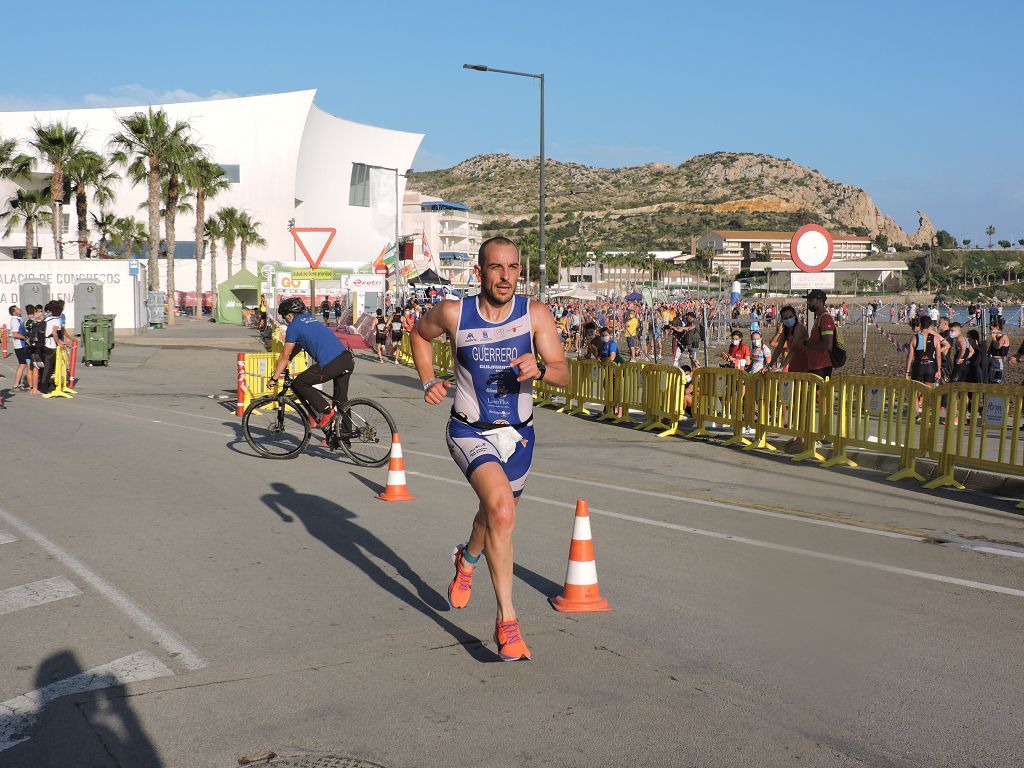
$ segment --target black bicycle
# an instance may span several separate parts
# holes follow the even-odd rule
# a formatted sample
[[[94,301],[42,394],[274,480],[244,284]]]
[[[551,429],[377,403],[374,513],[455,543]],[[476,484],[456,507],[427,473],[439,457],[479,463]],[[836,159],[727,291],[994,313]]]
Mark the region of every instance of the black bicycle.
[[[316,417],[310,407],[293,391],[291,374],[286,369],[280,387],[276,394],[259,397],[251,401],[242,418],[243,433],[248,444],[261,456],[274,459],[291,459],[299,455],[307,446]],[[321,445],[333,451],[342,450],[358,465],[369,467],[384,466],[389,460],[393,435],[397,430],[393,418],[382,406],[372,400],[357,398],[341,403],[334,401],[337,411],[335,416],[324,430],[325,438]]]

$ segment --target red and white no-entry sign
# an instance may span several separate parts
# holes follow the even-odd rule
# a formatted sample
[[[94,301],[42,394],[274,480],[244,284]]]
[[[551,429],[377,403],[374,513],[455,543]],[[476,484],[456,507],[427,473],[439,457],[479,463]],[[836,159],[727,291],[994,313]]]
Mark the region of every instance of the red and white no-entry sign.
[[[829,232],[821,226],[814,224],[809,224],[798,229],[792,238],[790,247],[791,257],[794,263],[801,271],[813,273],[823,271],[833,258],[834,248],[833,240]]]

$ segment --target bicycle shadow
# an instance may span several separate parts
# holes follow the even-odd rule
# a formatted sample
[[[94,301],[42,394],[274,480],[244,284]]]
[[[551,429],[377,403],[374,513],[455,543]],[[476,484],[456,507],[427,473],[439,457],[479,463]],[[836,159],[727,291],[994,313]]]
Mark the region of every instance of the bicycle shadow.
[[[130,765],[134,768],[161,768],[164,764],[157,750],[131,707],[124,684],[114,675],[86,675],[74,653],[69,650],[61,650],[43,660],[36,673],[35,684],[41,696],[36,709],[0,717],[0,763],[7,768],[49,766],[86,766],[115,764]],[[19,742],[8,751],[4,748],[12,742]]]
[[[437,613],[449,609],[446,598],[425,583],[417,573],[398,554],[371,532],[354,522],[358,515],[324,497],[297,492],[286,483],[274,482],[271,487],[275,493],[264,494],[260,500],[287,524],[299,518],[309,533],[359,569],[373,582],[382,589],[428,618],[449,634],[477,661],[485,663],[500,661],[499,656],[483,645],[482,641]],[[402,582],[386,573],[370,556],[393,568],[402,579],[413,587],[414,592]]]

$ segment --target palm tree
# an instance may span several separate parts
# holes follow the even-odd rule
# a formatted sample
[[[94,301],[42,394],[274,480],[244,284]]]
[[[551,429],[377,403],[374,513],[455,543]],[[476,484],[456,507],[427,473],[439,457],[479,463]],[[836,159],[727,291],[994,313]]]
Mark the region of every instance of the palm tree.
[[[99,258],[104,259],[108,258],[107,251],[107,241],[109,236],[113,240],[112,236],[116,229],[118,218],[111,213],[101,210],[99,214],[91,214],[92,222],[93,226],[97,229],[100,234]]]
[[[857,291],[859,282],[862,274],[858,271],[854,271],[850,273],[853,282],[854,292],[854,296],[857,296]]]
[[[117,218],[112,228],[112,243],[121,248],[123,258],[133,258],[136,244],[142,244],[148,237],[144,225],[132,217]]]
[[[221,166],[210,161],[205,155],[201,153],[195,157],[182,169],[184,181],[195,196],[195,223],[196,292],[197,300],[196,319],[202,319],[202,269],[206,243],[206,201],[216,196],[230,187],[230,183]],[[216,284],[212,283],[212,289],[216,292]]]
[[[227,275],[230,279],[233,273],[233,266],[232,261],[234,248],[238,238],[239,225],[241,213],[236,207],[227,207],[219,210],[217,216],[221,226],[221,231],[220,238],[223,242],[226,250],[227,260]]]
[[[996,233],[996,229],[993,225],[989,225],[985,230],[985,234],[989,237],[989,241],[988,246],[990,249],[992,246],[992,238]]]
[[[213,301],[212,310],[213,316],[216,317],[218,290],[216,262],[217,254],[217,241],[223,239],[224,233],[223,227],[219,217],[215,215],[208,218],[204,224],[204,231],[205,237],[210,246],[210,264],[211,284]]]
[[[766,277],[766,291],[765,296],[766,298],[770,296],[770,278],[773,271],[772,267],[769,266],[764,268],[764,270]]]
[[[176,217],[179,212],[188,212],[192,207],[184,202],[189,190],[185,176],[189,168],[202,154],[200,147],[187,139],[186,135],[180,135],[170,143],[163,169],[164,179],[161,186],[162,190],[167,276],[166,283],[169,300],[176,302],[175,295],[176,290],[175,279]],[[174,313],[167,313],[168,325],[174,325]]]
[[[761,253],[766,261],[771,261],[771,257],[773,252],[773,245],[769,242],[763,242],[761,246]]]
[[[79,258],[88,258],[88,196],[91,188],[95,202],[102,208],[114,199],[114,191],[110,185],[119,178],[117,174],[110,170],[108,160],[98,153],[87,149],[80,149],[66,163],[65,172],[75,196],[78,233]]]
[[[27,177],[34,166],[34,158],[18,152],[18,143],[16,139],[5,140],[0,136],[0,179],[14,179]]]
[[[43,126],[38,124],[33,127],[33,139],[29,142],[40,160],[51,166],[50,189],[50,206],[53,213],[51,217],[51,228],[53,236],[56,257],[63,259],[62,232],[63,226],[61,208],[64,198],[64,180],[65,166],[80,149],[83,135],[77,128],[59,122]]]
[[[189,125],[180,121],[172,123],[165,111],[149,108],[147,112],[138,112],[118,118],[123,130],[109,139],[114,161],[126,167],[134,185],[145,179],[148,185],[148,224],[149,246],[148,277],[149,290],[159,290],[158,258],[160,239],[160,222],[161,178],[165,163],[175,144],[186,136]]]
[[[24,223],[26,256],[31,256],[34,247],[36,227],[43,224],[49,223],[51,216],[48,200],[48,196],[45,190],[29,190],[19,189],[14,197],[9,200],[6,210],[0,212],[0,221],[4,226],[4,237],[9,237],[17,223]]]
[[[714,276],[718,278],[719,282],[719,292],[724,293],[724,279],[727,275],[726,269],[720,264],[715,266],[714,267],[713,272]]]
[[[247,247],[251,245],[262,247],[266,246],[267,242],[261,235],[259,230],[261,223],[253,220],[247,212],[243,212],[239,214],[237,232],[240,243],[240,253],[241,269],[245,271],[247,260]]]

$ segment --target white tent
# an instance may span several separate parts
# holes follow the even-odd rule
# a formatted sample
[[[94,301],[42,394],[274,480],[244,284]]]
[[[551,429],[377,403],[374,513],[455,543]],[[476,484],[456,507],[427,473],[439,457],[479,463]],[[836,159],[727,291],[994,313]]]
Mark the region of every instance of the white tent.
[[[588,301],[597,301],[600,297],[598,294],[583,287],[577,286],[570,290],[556,294],[551,298],[564,298]]]

